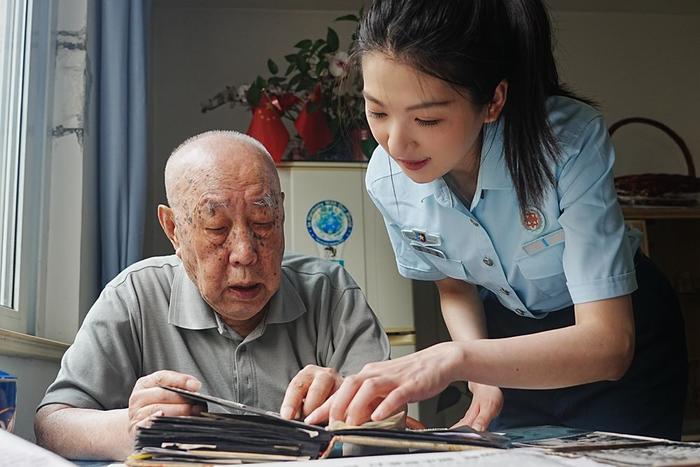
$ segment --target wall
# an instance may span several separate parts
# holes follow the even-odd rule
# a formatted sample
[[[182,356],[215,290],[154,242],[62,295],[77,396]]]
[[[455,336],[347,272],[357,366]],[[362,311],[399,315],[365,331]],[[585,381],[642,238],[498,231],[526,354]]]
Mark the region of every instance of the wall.
[[[278,61],[299,39],[323,36],[330,20],[353,9],[343,1],[343,11],[232,8],[245,2],[210,1],[197,3],[185,0],[155,0],[153,13],[151,95],[151,182],[146,233],[146,255],[172,252],[154,217],[157,204],[165,201],[162,173],[169,152],[188,136],[213,128],[246,130],[251,115],[243,109],[221,108],[206,114],[199,113],[199,104],[225,86],[249,82],[259,73],[266,73],[266,58],[271,57]],[[556,43],[555,50],[562,78],[580,93],[597,101],[608,124],[629,116],[642,116],[657,119],[675,129],[685,140],[694,156],[695,165],[700,169],[700,85],[700,53],[696,50],[700,40],[700,4],[691,0],[655,1],[551,0]],[[654,128],[639,125],[622,128],[613,138],[618,153],[617,174],[639,173],[648,171],[681,173],[686,169],[681,154],[670,139]],[[416,327],[429,326],[441,320],[434,305],[434,315],[416,318]],[[441,413],[434,420],[436,425],[448,424],[460,418],[458,413]],[[443,328],[426,331],[435,339],[447,338]],[[323,8],[339,7],[340,3],[326,1]],[[424,339],[419,339],[418,348],[430,344]],[[427,402],[429,411],[435,406],[435,400]],[[310,3],[287,1],[285,5]]]
[[[188,136],[214,128],[246,130],[250,114],[243,108],[221,108],[205,114],[200,113],[200,103],[227,85],[246,83],[265,71],[268,56],[283,64],[283,57],[299,39],[324,36],[326,26],[336,17],[351,11],[347,2],[326,2],[324,8],[346,8],[333,11],[233,8],[246,2],[204,2],[155,0],[153,9],[151,89],[151,186],[147,210],[146,255],[169,253],[171,248],[158,226],[155,214],[157,204],[165,201],[162,173],[169,152]],[[563,79],[579,92],[598,101],[608,124],[626,116],[644,116],[658,119],[676,130],[687,142],[700,170],[700,135],[697,112],[700,107],[700,57],[693,45],[700,44],[700,11],[692,2],[640,2],[637,11],[623,2],[588,2],[553,0],[553,21],[556,37],[556,51]],[[617,174],[650,171],[683,172],[685,167],[681,154],[672,141],[656,129],[638,124],[620,129],[614,138],[618,153]],[[349,38],[349,23],[336,23],[342,38]],[[306,5],[310,2],[288,2],[284,5]],[[628,11],[615,11],[614,5],[624,6]]]
[[[250,82],[260,73],[267,72],[266,60],[272,57],[284,71],[284,55],[293,51],[293,45],[302,39],[325,37],[327,27],[335,17],[352,12],[348,10],[329,11],[269,9],[265,10],[230,8],[219,2],[163,1],[156,0],[153,5],[151,61],[151,181],[145,240],[145,255],[172,253],[172,248],[159,227],[156,216],[157,204],[165,201],[162,172],[169,153],[186,138],[209,129],[234,129],[245,132],[248,126],[250,113],[247,109],[222,107],[206,114],[200,113],[200,103],[211,97],[227,85]],[[341,46],[346,46],[351,33],[350,23],[342,22],[334,25],[341,38]]]
[[[35,410],[42,398],[48,385],[53,382],[58,372],[59,363],[45,360],[15,357],[0,355],[0,368],[17,377],[18,391],[16,422],[14,433],[26,439],[34,441],[33,421]]]
[[[700,88],[698,84],[700,80],[700,14],[606,13],[558,11],[552,16],[558,39],[556,49],[563,80],[571,84],[575,90],[598,101],[609,124],[628,116],[643,116],[659,120],[672,128],[685,140],[694,156],[695,166],[700,170]],[[659,130],[645,125],[630,125],[621,128],[613,137],[617,152],[616,172],[620,174],[650,172],[685,173],[685,165],[681,152],[672,141]]]

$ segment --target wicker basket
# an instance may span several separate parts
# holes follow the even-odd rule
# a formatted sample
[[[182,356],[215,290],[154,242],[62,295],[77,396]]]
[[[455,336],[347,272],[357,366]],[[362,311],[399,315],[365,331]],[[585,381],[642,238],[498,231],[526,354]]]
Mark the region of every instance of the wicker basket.
[[[619,200],[621,204],[657,206],[697,206],[700,202],[700,178],[695,176],[695,168],[692,155],[683,139],[672,129],[660,122],[649,118],[639,117],[630,117],[618,121],[610,126],[609,132],[611,136],[622,126],[633,123],[646,124],[661,130],[669,136],[680,148],[685,160],[687,168],[687,175],[658,173],[650,173],[622,176],[614,178]]]

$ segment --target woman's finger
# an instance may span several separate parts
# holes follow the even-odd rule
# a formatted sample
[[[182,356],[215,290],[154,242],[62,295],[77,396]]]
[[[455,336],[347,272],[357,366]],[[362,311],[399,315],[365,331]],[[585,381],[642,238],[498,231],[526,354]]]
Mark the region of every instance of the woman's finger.
[[[334,395],[334,399],[329,412],[329,421],[332,422],[338,420],[345,421],[348,407],[361,385],[363,380],[356,375],[346,378]]]
[[[335,396],[331,396],[320,406],[309,414],[304,420],[305,423],[315,425],[319,425],[329,421],[330,415],[330,409],[334,401]]]
[[[411,393],[409,388],[404,385],[400,385],[389,392],[387,396],[381,402],[371,414],[371,419],[375,421],[382,420],[390,416],[402,407],[412,401],[410,395]]]

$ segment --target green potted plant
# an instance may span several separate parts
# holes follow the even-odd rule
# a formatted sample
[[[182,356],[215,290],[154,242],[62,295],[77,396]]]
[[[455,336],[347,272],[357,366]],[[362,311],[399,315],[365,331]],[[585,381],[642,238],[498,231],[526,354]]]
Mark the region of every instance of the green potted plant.
[[[325,38],[303,39],[294,45],[295,52],[285,55],[286,67],[281,67],[271,59],[267,60],[267,74],[259,75],[251,82],[238,85],[229,85],[201,105],[202,112],[207,112],[227,104],[231,106],[242,105],[249,108],[253,114],[247,133],[261,141],[278,162],[284,158],[291,160],[367,160],[376,146],[368,127],[364,111],[364,101],[361,94],[361,80],[359,75],[351,70],[348,63],[348,51],[340,49],[339,35],[329,26]],[[359,22],[359,15],[349,14],[333,20]],[[293,127],[291,137],[283,119],[291,122]]]

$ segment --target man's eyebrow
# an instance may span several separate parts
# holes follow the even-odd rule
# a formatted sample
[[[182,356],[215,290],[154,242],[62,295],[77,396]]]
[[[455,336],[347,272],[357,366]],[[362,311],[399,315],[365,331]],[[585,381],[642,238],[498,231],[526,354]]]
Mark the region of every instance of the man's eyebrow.
[[[405,111],[410,111],[423,109],[437,107],[443,107],[451,104],[454,100],[444,100],[440,101],[426,101],[406,107]],[[384,104],[377,98],[372,96],[364,90],[363,95],[365,99],[380,106]]]
[[[274,198],[272,194],[273,193],[268,192],[263,195],[263,196],[256,200],[254,200],[251,204],[256,205],[254,206],[269,207],[274,207],[275,205]]]

